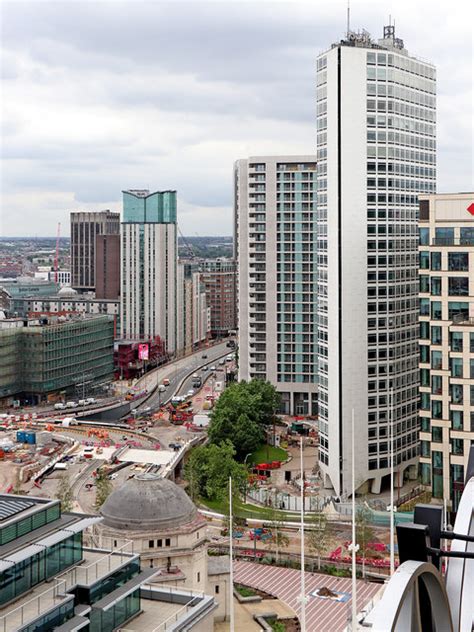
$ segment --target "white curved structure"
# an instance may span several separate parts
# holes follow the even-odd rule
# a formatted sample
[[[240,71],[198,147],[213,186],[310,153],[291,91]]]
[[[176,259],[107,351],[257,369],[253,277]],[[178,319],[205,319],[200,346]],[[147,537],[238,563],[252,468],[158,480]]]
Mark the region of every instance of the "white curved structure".
[[[450,558],[446,575],[446,588],[451,608],[454,628],[460,632],[471,632],[474,625],[474,559]],[[454,527],[454,532],[461,535],[474,536],[474,478],[470,478],[466,485],[461,498]],[[452,541],[451,551],[474,553],[474,543],[457,540]]]
[[[426,588],[430,602],[432,616],[436,632],[454,632],[448,598],[441,576],[431,563],[408,561],[403,564],[397,569],[387,585],[382,598],[364,621],[364,627],[369,627],[374,632],[414,632],[422,629],[421,623],[422,617],[419,588],[421,581]]]

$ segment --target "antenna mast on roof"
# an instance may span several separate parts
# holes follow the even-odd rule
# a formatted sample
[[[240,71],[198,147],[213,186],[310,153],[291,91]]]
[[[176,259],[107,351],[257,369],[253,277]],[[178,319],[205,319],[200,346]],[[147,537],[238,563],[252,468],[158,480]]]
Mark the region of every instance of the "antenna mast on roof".
[[[347,31],[346,35],[348,39],[349,38],[350,26],[350,0],[348,0],[347,5]]]

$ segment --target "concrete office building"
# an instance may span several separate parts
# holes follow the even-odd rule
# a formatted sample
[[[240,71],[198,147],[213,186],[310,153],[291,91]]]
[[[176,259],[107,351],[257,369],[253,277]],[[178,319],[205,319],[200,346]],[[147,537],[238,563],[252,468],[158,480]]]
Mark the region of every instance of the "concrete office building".
[[[452,511],[456,511],[464,485],[470,443],[474,438],[474,355],[474,197],[474,193],[420,195],[420,243],[419,250],[420,310],[420,393],[421,447],[420,466],[422,483],[430,486],[434,500],[445,501]]]
[[[80,291],[94,291],[96,284],[96,239],[98,235],[118,235],[120,231],[120,214],[107,210],[98,212],[71,212],[70,218],[71,242],[70,246],[71,258],[71,281],[72,287]]]
[[[318,289],[319,435],[320,439],[319,462],[325,485],[340,495],[350,494],[352,487],[351,464],[352,410],[354,414],[355,454],[355,484],[357,489],[379,493],[384,476],[388,484],[390,469],[389,438],[393,428],[394,462],[397,485],[402,483],[404,475],[416,476],[419,449],[418,426],[418,291],[417,247],[418,194],[434,192],[436,179],[436,87],[434,66],[409,55],[401,40],[395,37],[394,26],[384,27],[384,38],[374,42],[367,32],[357,33],[349,32],[345,38],[317,57],[317,127]],[[391,388],[393,392],[393,413],[390,406]]]
[[[118,300],[120,293],[120,234],[111,234],[109,235],[97,235],[96,240],[95,263],[95,295],[97,299]]]
[[[282,396],[282,412],[289,414],[317,414],[317,395],[316,232],[316,156],[263,156],[239,160],[235,163],[235,244],[238,267],[239,378],[246,380],[257,378],[270,381]]]
[[[123,191],[123,214],[121,228],[121,337],[125,339],[146,340],[158,336],[165,341],[167,353],[173,354],[176,349],[176,319],[177,243],[176,191],[167,191],[150,193],[147,189]]]
[[[236,326],[236,266],[235,261],[231,259],[220,258],[213,260],[204,260],[201,265],[201,279],[205,286],[208,305],[211,311],[211,317],[210,332],[212,337],[219,337],[227,335],[230,330],[235,330]]]

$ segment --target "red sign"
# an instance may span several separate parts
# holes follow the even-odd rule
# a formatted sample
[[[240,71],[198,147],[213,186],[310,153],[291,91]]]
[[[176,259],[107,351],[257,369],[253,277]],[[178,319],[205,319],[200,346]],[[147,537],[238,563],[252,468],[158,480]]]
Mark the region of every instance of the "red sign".
[[[474,202],[470,204],[471,205],[467,207],[467,211],[472,215],[474,215]]]
[[[138,358],[141,360],[148,360],[149,358],[149,347],[147,343],[142,343],[138,345]]]

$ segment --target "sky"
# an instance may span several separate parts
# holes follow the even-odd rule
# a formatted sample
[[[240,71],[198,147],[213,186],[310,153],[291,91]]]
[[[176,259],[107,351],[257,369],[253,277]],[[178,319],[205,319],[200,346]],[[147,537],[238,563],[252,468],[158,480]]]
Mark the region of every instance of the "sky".
[[[69,235],[69,211],[121,210],[121,190],[131,188],[174,189],[178,190],[178,224],[185,235],[228,235],[232,233],[233,164],[236,159],[265,154],[309,154],[315,152],[315,57],[343,37],[346,27],[346,0],[205,2],[75,1],[0,1],[1,91],[0,236],[55,236],[58,222],[63,236]],[[408,51],[438,65],[438,192],[473,191],[473,10],[468,0],[446,3],[423,0],[351,1],[351,29],[365,28],[377,39],[391,15]]]

